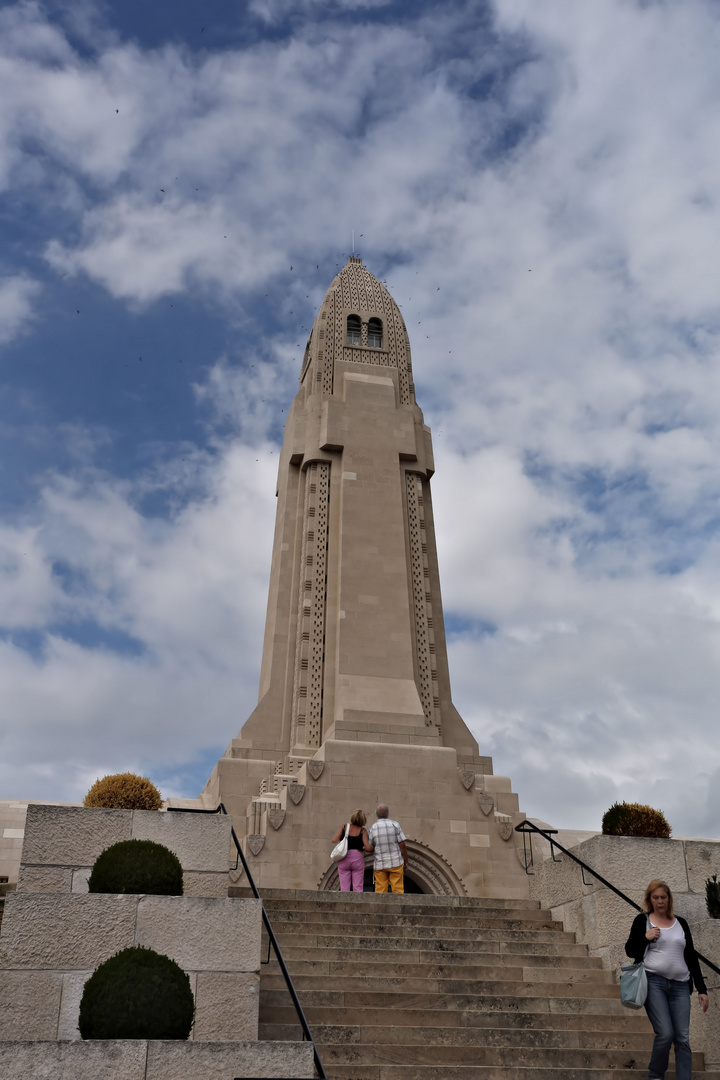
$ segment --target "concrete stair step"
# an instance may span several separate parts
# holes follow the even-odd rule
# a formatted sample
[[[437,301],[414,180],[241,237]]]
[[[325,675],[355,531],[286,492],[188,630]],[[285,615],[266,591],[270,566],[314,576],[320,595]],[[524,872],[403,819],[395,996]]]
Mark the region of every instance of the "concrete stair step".
[[[385,949],[401,949],[412,947],[441,950],[480,947],[486,946],[490,942],[503,941],[526,944],[552,944],[554,932],[560,935],[560,931],[529,931],[492,929],[471,931],[462,929],[443,935],[433,935],[425,928],[405,928],[402,936],[384,936],[377,934],[369,936],[345,933],[340,935],[326,934],[308,928],[294,927],[292,931],[278,926],[276,937],[282,949],[299,945],[315,948],[377,948],[380,942]],[[573,935],[563,933],[561,940],[573,942]]]
[[[564,958],[596,960],[588,956],[586,946],[572,942],[553,943],[551,939],[540,943],[498,941],[474,943],[471,954],[466,943],[461,943],[457,949],[439,949],[435,941],[432,950],[424,950],[418,942],[407,943],[400,949],[403,961],[409,963],[437,963],[440,957],[444,963],[457,962],[467,962],[470,955],[481,963],[488,959],[509,964],[529,962],[534,958]],[[330,961],[353,960],[371,962],[385,960],[393,953],[386,941],[380,949],[375,941],[376,949],[365,948],[360,952],[351,946],[339,948],[324,947],[320,950],[301,944],[293,944],[283,948],[283,955],[293,961],[316,958],[320,955]]]
[[[603,1068],[581,1067],[558,1068],[555,1064],[548,1067],[529,1064],[525,1066],[471,1065],[440,1066],[428,1065],[338,1065],[325,1067],[329,1080],[618,1080],[624,1069],[644,1072],[646,1063],[629,1057],[626,1065],[620,1068]],[[692,1070],[692,1080],[720,1080],[720,1072]],[[675,1070],[667,1070],[665,1080],[676,1080]]]
[[[418,1066],[443,1065],[450,1067],[457,1065],[488,1066],[499,1067],[514,1066],[554,1068],[558,1070],[583,1068],[625,1070],[642,1068],[641,1058],[647,1061],[646,1051],[636,1056],[623,1050],[590,1049],[580,1048],[511,1046],[507,1047],[418,1044],[407,1044],[401,1041],[382,1045],[340,1044],[316,1044],[324,1066],[330,1071],[334,1065],[414,1065]],[[693,1068],[698,1071],[703,1070],[703,1055],[693,1055]]]
[[[599,958],[585,957],[511,957],[502,959],[495,955],[476,959],[472,964],[465,955],[452,962],[438,962],[436,957],[432,962],[406,962],[403,953],[396,960],[392,954],[381,961],[365,961],[361,958],[341,960],[291,958],[293,975],[322,975],[328,978],[345,975],[352,977],[362,976],[382,979],[386,977],[485,979],[506,981],[528,979],[543,981],[559,981],[571,975],[575,977],[601,977],[602,981],[613,982],[614,978],[611,972],[603,970]],[[272,956],[264,974],[278,974],[281,968]]]
[[[558,1011],[563,1008],[572,1011],[605,1011],[602,1006],[612,1006],[607,1012],[614,1012],[621,1007],[616,986],[594,986],[577,985],[552,986],[552,993],[541,993],[531,986],[520,992],[521,984],[508,984],[493,984],[482,988],[483,993],[445,993],[379,992],[375,989],[350,991],[330,989],[318,990],[297,989],[303,1009],[313,1006],[356,1008],[373,1008],[426,1010],[453,1009],[497,1012],[507,1010],[507,999],[522,1001],[524,1011]],[[287,988],[264,990],[261,983],[260,1006],[281,1006],[286,1002]],[[498,993],[498,986],[506,987],[505,993]]]
[[[521,926],[532,930],[535,924],[557,928],[557,923],[546,910],[536,909],[521,912],[502,909],[495,909],[478,913],[467,913],[461,910],[434,915],[426,911],[405,913],[393,913],[362,909],[357,911],[339,910],[327,911],[323,909],[314,911],[279,909],[274,910],[266,904],[266,908],[274,927],[286,923],[300,923],[345,926],[349,924],[357,925],[358,921],[367,926],[420,926],[473,928],[479,926],[502,925]]]
[[[480,988],[483,994],[494,993],[498,996],[527,997],[556,996],[570,990],[592,997],[599,996],[617,997],[617,986],[611,972],[602,970],[587,972],[569,970],[560,972],[548,971],[544,973],[549,978],[523,981],[523,969],[510,969],[515,979],[509,980],[507,970],[486,968],[486,976],[481,980],[471,977],[462,980],[453,973],[435,978],[426,973],[416,976],[384,976],[381,983],[384,993],[457,994],[475,994]],[[363,991],[371,993],[377,991],[379,979],[375,976],[337,972],[332,978],[324,974],[292,974],[293,982],[298,993],[333,989],[348,993]],[[282,974],[263,974],[263,989],[267,991],[286,988]],[[492,970],[495,978],[488,974]]]
[[[637,1014],[623,1008],[619,1003],[602,1002],[603,1011],[588,1010],[574,1014],[563,1012],[549,1012],[546,1007],[542,1009],[513,1011],[468,1009],[452,1009],[442,1014],[442,1023],[445,1029],[479,1029],[488,1033],[496,1027],[504,1029],[513,1028],[524,1031],[543,1029],[569,1031],[585,1030],[602,1033],[629,1034],[648,1033],[648,1023],[644,1013]],[[385,1027],[434,1028],[440,1021],[436,1013],[424,1009],[400,1008],[391,1010],[369,1006],[362,1010],[363,1027],[368,1029]],[[359,1016],[357,1010],[340,1006],[314,1006],[303,1003],[304,1012],[313,1032],[317,1026],[340,1027],[357,1025]],[[298,1030],[297,1014],[286,997],[283,1005],[261,1005],[260,1022],[267,1026],[281,1025]]]
[[[327,920],[321,917],[310,920],[284,919],[277,913],[269,918],[276,934],[291,931],[296,934],[327,934],[336,935],[344,932],[371,933],[379,937],[426,937],[475,940],[480,939],[488,930],[503,934],[509,932],[537,933],[562,931],[562,924],[548,917],[541,920],[506,919],[484,917],[468,921],[469,925],[459,926],[453,921],[422,920],[416,921],[406,917],[378,919],[363,915],[355,919]]]
[[[323,892],[302,890],[263,889],[262,898],[268,907],[274,906],[281,909],[300,908],[308,910],[359,905],[386,907],[390,910],[406,909],[477,910],[496,908],[526,910],[539,909],[539,902],[525,898],[519,899],[442,896],[423,894],[378,894],[371,891],[359,893]],[[236,889],[237,892],[247,892],[248,896],[252,896],[250,889]]]
[[[495,1027],[491,1028],[407,1026],[374,1026],[370,1029],[358,1026],[316,1024],[312,1030],[317,1045],[376,1045],[396,1044],[399,1038],[404,1045],[485,1047],[564,1048],[627,1051],[649,1055],[653,1039],[652,1032],[633,1031],[625,1033],[582,1029],[568,1030],[564,1029]],[[297,1037],[298,1025],[261,1024],[259,1038],[268,1040],[291,1041]]]

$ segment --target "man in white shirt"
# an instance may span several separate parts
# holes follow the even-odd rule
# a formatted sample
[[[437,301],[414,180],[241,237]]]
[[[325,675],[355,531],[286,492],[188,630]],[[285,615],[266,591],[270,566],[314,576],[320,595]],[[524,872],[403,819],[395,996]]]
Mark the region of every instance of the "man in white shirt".
[[[389,818],[389,807],[381,803],[376,810],[377,820],[369,830],[369,842],[374,851],[374,871],[375,891],[379,893],[387,893],[389,883],[393,893],[404,893],[403,873],[408,864],[408,856],[405,842],[406,838],[398,822]]]

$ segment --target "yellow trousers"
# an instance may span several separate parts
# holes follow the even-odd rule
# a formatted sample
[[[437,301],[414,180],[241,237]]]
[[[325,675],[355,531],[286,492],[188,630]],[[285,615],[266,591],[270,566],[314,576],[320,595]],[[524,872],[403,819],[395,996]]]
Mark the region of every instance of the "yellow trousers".
[[[387,869],[374,870],[375,893],[388,893],[388,882],[391,888],[392,893],[400,894],[404,893],[404,881],[403,877],[404,867],[402,864],[400,866]]]

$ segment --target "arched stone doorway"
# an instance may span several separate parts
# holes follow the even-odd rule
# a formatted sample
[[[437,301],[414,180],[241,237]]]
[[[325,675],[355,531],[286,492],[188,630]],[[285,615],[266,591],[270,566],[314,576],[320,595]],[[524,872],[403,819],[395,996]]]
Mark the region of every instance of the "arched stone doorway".
[[[443,856],[439,855],[422,842],[408,839],[407,844],[409,859],[409,869],[405,879],[405,890],[407,894],[415,893],[435,895],[467,895],[467,891],[461,878],[456,874],[451,865]],[[318,883],[318,891],[339,891],[340,887],[337,865],[333,862],[325,872]],[[364,891],[373,891],[372,878],[373,857],[366,854]]]

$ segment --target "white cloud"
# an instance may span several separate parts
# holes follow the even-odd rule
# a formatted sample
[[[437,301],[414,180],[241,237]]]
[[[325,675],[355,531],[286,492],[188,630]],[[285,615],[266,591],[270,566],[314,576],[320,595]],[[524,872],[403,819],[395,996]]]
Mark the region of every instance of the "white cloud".
[[[24,276],[8,275],[0,278],[0,346],[14,339],[26,326],[33,316],[33,302],[40,292],[40,284]]]
[[[3,791],[38,796],[35,752],[27,753],[27,746],[42,747],[42,760],[50,760],[63,790],[106,762],[152,761],[156,770],[171,770],[208,746],[225,745],[255,703],[271,543],[275,458],[268,447],[260,451],[237,443],[221,447],[216,457],[199,462],[202,493],[186,502],[170,522],[143,516],[136,507],[133,489],[101,475],[53,478],[43,489],[37,526],[3,530],[0,587],[7,639],[0,647],[0,678],[6,703],[0,732],[6,743],[0,775]],[[31,654],[22,635],[30,630],[43,631]],[[98,628],[90,645],[77,638],[88,622]]]

